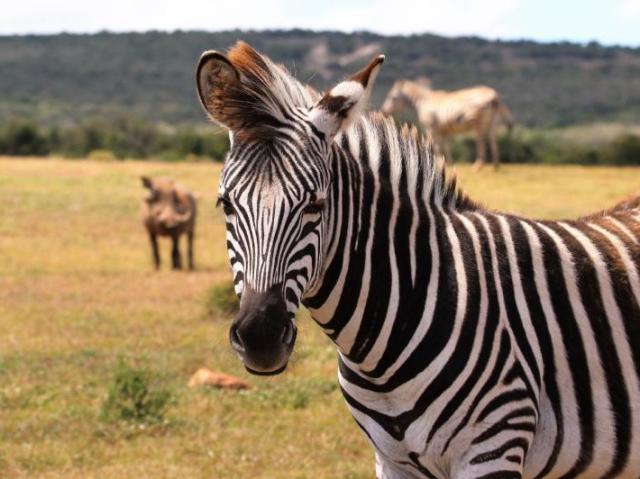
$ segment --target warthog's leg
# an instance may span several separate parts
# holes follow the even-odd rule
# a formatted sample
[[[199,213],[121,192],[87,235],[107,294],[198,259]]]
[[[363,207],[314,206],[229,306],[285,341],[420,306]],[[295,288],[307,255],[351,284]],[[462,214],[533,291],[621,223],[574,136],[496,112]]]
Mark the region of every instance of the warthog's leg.
[[[157,240],[157,236],[153,233],[149,233],[149,237],[151,245],[154,264],[155,268],[159,270],[160,264],[160,258]]]
[[[194,268],[193,248],[194,232],[193,230],[192,230],[188,232],[188,265],[190,270],[193,270]]]
[[[175,234],[171,236],[172,240],[172,265],[173,269],[181,269],[181,257],[179,249],[179,234]]]

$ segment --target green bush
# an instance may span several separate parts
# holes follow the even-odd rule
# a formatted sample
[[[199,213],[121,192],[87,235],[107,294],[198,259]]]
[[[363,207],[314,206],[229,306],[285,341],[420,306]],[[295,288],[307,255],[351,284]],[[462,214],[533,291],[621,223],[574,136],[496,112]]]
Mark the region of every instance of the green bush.
[[[84,158],[96,151],[108,151],[116,158],[160,158],[170,161],[181,161],[187,159],[222,161],[229,147],[228,136],[225,132],[212,129],[201,132],[191,128],[183,128],[173,129],[143,120],[134,116],[124,116],[110,121],[99,118],[88,119],[78,124],[59,127],[44,128],[29,120],[12,121],[0,127],[0,154],[20,156],[40,156],[52,153],[71,158]]]
[[[174,397],[170,390],[161,386],[159,376],[147,369],[130,366],[121,360],[116,367],[112,383],[109,388],[108,395],[102,405],[100,418],[105,421],[124,421],[142,423],[156,423],[162,421],[168,408],[174,402]]]
[[[114,154],[114,153],[109,150],[105,149],[99,149],[97,150],[93,150],[88,153],[87,159],[97,161],[110,161],[118,159]]]
[[[25,120],[17,120],[9,123],[0,130],[0,154],[20,156],[39,156],[48,154],[50,150],[47,137],[32,122]]]
[[[110,152],[108,158],[159,158],[166,161],[222,161],[230,147],[227,132],[211,128],[202,131],[188,127],[174,129],[133,116],[125,116],[108,122],[100,118],[88,119],[77,125],[61,127],[43,128],[28,120],[17,120],[0,127],[0,154],[13,155],[45,155],[51,153],[73,158],[96,157],[91,159],[106,159],[104,152]],[[640,165],[640,137],[629,133],[613,135],[568,134],[567,130],[532,130],[524,128],[516,128],[511,135],[502,134],[498,139],[502,163],[516,163]],[[475,141],[471,135],[452,137],[451,146],[453,161],[465,163],[473,162],[476,157]],[[490,151],[487,146],[487,161],[490,161]]]
[[[239,309],[239,300],[235,292],[233,281],[228,280],[220,282],[211,287],[206,294],[205,304],[207,315],[211,317],[228,316],[235,315]]]
[[[603,163],[623,165],[640,165],[640,137],[629,134],[624,134],[615,139],[612,143],[610,143],[604,154]]]
[[[511,135],[503,135],[498,137],[501,162],[506,163],[532,163],[596,165],[600,164],[615,165],[640,165],[640,137],[632,134],[623,134],[610,141],[586,142],[564,139],[556,133],[542,130],[518,130]],[[475,141],[470,137],[453,138],[452,145],[452,154],[456,162],[471,162],[475,160]],[[490,153],[487,149],[487,161],[490,161]]]

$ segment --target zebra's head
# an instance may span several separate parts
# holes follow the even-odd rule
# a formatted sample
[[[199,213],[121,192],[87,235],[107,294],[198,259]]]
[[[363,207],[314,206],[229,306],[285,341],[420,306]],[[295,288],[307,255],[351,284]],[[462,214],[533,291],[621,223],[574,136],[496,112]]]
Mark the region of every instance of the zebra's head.
[[[376,57],[367,67],[336,86],[322,97],[293,78],[283,67],[276,65],[244,43],[240,42],[226,54],[208,50],[201,57],[196,71],[197,89],[200,100],[210,118],[229,129],[231,144],[221,176],[218,197],[226,218],[228,252],[234,275],[235,289],[240,298],[240,310],[230,329],[230,342],[249,372],[260,374],[277,374],[285,369],[296,338],[295,314],[302,299],[311,292],[321,279],[332,201],[330,190],[332,175],[331,159],[334,139],[362,111],[383,56]]]
[[[385,99],[381,108],[382,112],[388,115],[396,114],[408,110],[415,109],[416,98],[423,95],[431,89],[429,78],[421,77],[415,81],[407,80],[397,80],[389,91]]]

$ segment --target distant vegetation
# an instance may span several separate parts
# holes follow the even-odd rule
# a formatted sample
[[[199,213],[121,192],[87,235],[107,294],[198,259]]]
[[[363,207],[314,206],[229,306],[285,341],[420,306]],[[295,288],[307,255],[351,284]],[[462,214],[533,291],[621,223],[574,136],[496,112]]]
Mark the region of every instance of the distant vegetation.
[[[435,88],[452,89],[482,83],[495,87],[503,96],[519,123],[531,127],[552,127],[596,121],[637,121],[640,115],[640,48],[604,47],[596,43],[583,45],[567,43],[544,44],[528,41],[491,41],[473,37],[449,38],[434,35],[384,36],[363,32],[352,34],[294,30],[257,32],[228,31],[215,33],[191,32],[128,34],[103,33],[92,35],[14,36],[0,37],[0,122],[17,117],[30,117],[48,125],[83,120],[88,117],[114,118],[123,113],[136,115],[151,121],[173,124],[203,124],[204,117],[194,94],[194,69],[198,56],[206,49],[224,50],[241,38],[285,65],[301,79],[321,89],[359,68],[376,53],[387,53],[387,60],[377,82],[372,103],[378,106],[394,80],[404,77],[430,76]]]
[[[579,164],[584,165],[640,165],[640,136],[632,133],[622,132],[609,139],[605,135],[597,136],[588,142],[582,141],[575,137],[564,135],[562,130],[532,130],[520,129],[510,136],[504,135],[498,138],[501,160],[505,163]],[[458,162],[472,162],[475,158],[475,152],[474,141],[470,138],[454,140],[452,152],[454,159]]]
[[[223,159],[229,143],[225,133],[208,125],[194,93],[193,69],[200,53],[206,49],[224,50],[241,38],[285,65],[299,78],[322,90],[360,67],[377,52],[387,53],[387,62],[382,69],[372,99],[372,107],[377,107],[396,78],[429,76],[435,88],[453,89],[483,83],[496,87],[512,110],[519,126],[511,138],[501,137],[500,144],[504,162],[599,164],[640,164],[640,129],[630,126],[640,118],[640,48],[604,47],[596,43],[584,45],[565,43],[542,44],[529,41],[502,42],[473,38],[447,38],[429,34],[387,37],[364,32],[351,34],[294,30],[288,31],[244,32],[236,31],[213,33],[197,32],[32,36],[0,36],[0,155],[59,155],[72,158],[89,157],[95,159],[150,158],[174,161],[185,159]],[[454,158],[458,161],[472,161],[475,155],[471,140],[459,137],[454,143]],[[582,128],[591,135],[565,135],[567,126],[599,122],[598,128]],[[605,122],[621,125],[612,136]]]
[[[228,135],[220,129],[203,132],[187,126],[175,129],[164,128],[156,124],[133,117],[119,117],[113,120],[91,120],[74,125],[60,126],[40,126],[30,120],[13,120],[0,127],[0,154],[18,156],[58,155],[70,158],[114,159],[135,158],[141,159],[152,158],[169,161],[207,159],[221,161],[228,148]]]
[[[0,155],[25,156],[57,155],[72,158],[88,158],[98,160],[106,160],[130,158],[143,159],[159,159],[167,161],[196,160],[222,161],[228,148],[228,137],[225,132],[212,128],[208,130],[198,130],[187,126],[175,129],[168,129],[140,119],[122,117],[113,121],[95,120],[77,125],[42,127],[29,120],[12,121],[0,127]],[[510,136],[499,136],[499,144],[503,163],[515,163],[640,165],[640,139],[639,128],[626,127],[622,125],[594,125],[564,129],[531,129],[519,128]],[[475,158],[474,141],[469,136],[453,140],[452,154],[455,162],[472,162]]]

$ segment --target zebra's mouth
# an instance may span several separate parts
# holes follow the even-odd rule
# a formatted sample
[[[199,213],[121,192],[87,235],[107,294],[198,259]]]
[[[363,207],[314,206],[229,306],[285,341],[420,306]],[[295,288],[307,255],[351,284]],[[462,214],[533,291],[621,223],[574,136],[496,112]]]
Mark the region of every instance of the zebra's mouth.
[[[288,362],[281,367],[272,371],[260,371],[254,370],[249,367],[245,365],[245,369],[250,373],[254,375],[263,376],[271,376],[280,374],[285,371],[286,367],[287,369]]]

